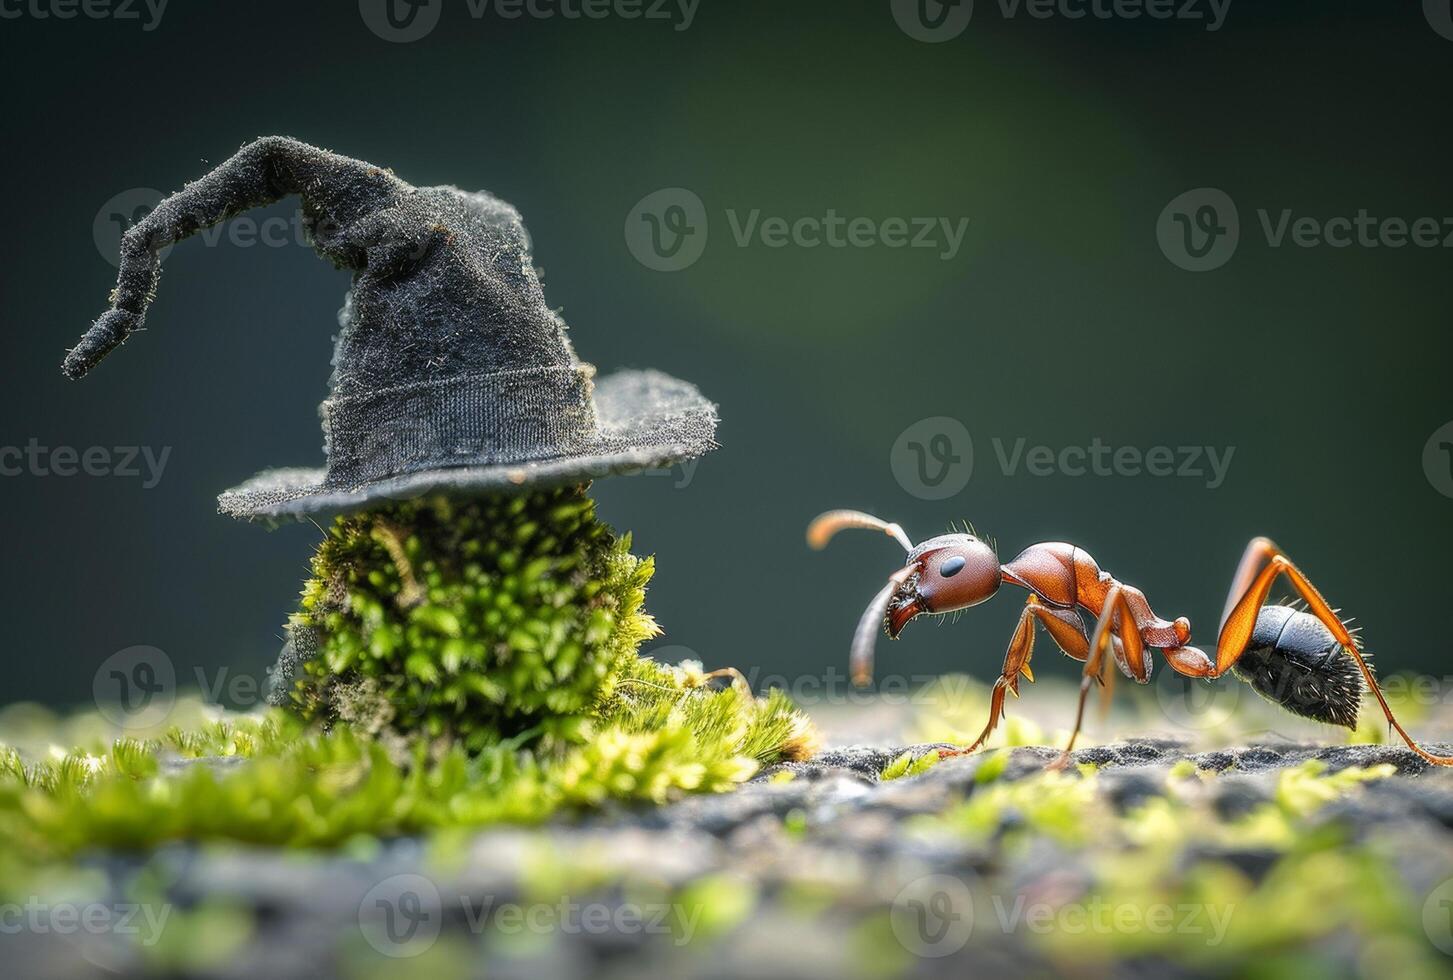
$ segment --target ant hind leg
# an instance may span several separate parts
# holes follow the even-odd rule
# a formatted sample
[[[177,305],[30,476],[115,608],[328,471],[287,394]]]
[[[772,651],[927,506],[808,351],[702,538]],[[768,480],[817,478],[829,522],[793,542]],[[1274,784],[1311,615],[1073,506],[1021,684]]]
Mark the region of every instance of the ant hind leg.
[[[1238,569],[1218,640],[1214,666],[1209,676],[1219,676],[1234,666],[1248,646],[1260,611],[1276,579],[1284,574],[1307,604],[1308,609],[1330,632],[1336,641],[1356,663],[1391,727],[1397,732],[1412,751],[1429,763],[1441,766],[1453,766],[1453,757],[1434,754],[1419,746],[1397,720],[1364,654],[1346,626],[1308,578],[1269,538],[1256,538],[1249,545]]]

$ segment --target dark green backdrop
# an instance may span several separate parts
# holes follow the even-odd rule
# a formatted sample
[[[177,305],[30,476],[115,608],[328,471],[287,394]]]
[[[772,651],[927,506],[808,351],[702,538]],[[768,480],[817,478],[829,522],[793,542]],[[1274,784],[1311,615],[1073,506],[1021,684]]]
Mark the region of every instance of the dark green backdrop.
[[[684,490],[663,478],[621,478],[596,485],[605,515],[659,561],[649,604],[677,643],[708,661],[792,675],[842,666],[852,623],[899,555],[887,539],[844,539],[825,557],[804,549],[803,524],[827,506],[871,507],[923,535],[970,518],[1011,554],[1036,539],[1072,539],[1146,593],[1163,616],[1190,615],[1205,643],[1242,543],[1258,531],[1278,537],[1336,603],[1358,616],[1383,665],[1453,674],[1445,633],[1453,506],[1424,471],[1423,445],[1452,416],[1449,248],[1270,247],[1256,216],[1453,216],[1448,174],[1453,49],[1416,2],[1233,2],[1218,32],[1200,22],[1013,16],[982,0],[961,36],[933,45],[910,38],[884,2],[702,0],[687,30],[656,19],[471,18],[466,0],[445,0],[438,28],[417,43],[389,43],[370,31],[355,2],[171,3],[153,31],[137,21],[45,18],[9,0],[0,27],[6,186],[0,445],[172,446],[163,480],[147,491],[133,478],[0,477],[5,559],[0,576],[9,645],[4,700],[87,701],[96,665],[119,648],[144,643],[167,650],[186,679],[196,667],[257,673],[272,660],[318,530],[299,524],[271,533],[215,515],[214,494],[266,466],[315,464],[335,316],[348,281],[304,248],[182,244],[169,258],[148,330],[78,385],[60,378],[61,354],[103,308],[115,274],[93,243],[93,221],[107,200],[131,187],[174,189],[258,134],[285,133],[389,166],[411,181],[487,188],[519,206],[533,234],[550,301],[562,307],[581,355],[606,369],[651,364],[695,381],[722,405],[721,451],[704,460]],[[969,217],[963,248],[948,262],[926,249],[737,246],[726,212],[767,216]],[[1003,474],[990,440],[1031,444],[1236,447],[1226,480]],[[711,231],[702,257],[683,271],[654,272],[633,259],[622,228],[636,201],[665,187],[687,187],[703,200]],[[1019,603],[1007,594],[948,629],[910,628],[884,659],[910,673],[965,668],[992,677]],[[1219,187],[1240,209],[1241,244],[1222,268],[1198,274],[1174,266],[1157,247],[1157,216],[1179,193]],[[973,477],[961,494],[934,502],[907,493],[889,467],[898,433],[932,415],[961,418],[977,448]]]

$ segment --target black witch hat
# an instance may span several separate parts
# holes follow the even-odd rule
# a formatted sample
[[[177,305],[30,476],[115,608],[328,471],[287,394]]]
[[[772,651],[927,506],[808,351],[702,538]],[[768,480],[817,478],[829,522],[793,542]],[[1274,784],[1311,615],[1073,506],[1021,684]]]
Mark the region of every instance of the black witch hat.
[[[263,519],[350,510],[428,492],[497,492],[584,481],[599,475],[671,464],[715,449],[716,408],[693,385],[654,371],[625,371],[600,379],[575,355],[562,319],[546,305],[523,223],[514,208],[493,196],[449,187],[413,187],[387,170],[280,136],[251,142],[218,168],[166,199],[122,237],[119,279],[107,310],[65,357],[64,373],[77,380],[142,325],[157,284],[162,248],[249,209],[297,194],[310,238],[320,254],[355,274],[340,319],[329,397],[321,405],[326,468],[269,470],[220,496],[220,510],[233,516]]]

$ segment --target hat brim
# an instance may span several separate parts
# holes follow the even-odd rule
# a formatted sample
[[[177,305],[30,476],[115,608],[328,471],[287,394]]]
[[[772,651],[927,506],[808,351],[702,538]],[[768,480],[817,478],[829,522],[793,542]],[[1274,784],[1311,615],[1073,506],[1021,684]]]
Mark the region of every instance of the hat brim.
[[[354,485],[329,483],[325,469],[295,468],[269,470],[218,496],[219,511],[243,519],[272,521],[363,510],[433,494],[465,496],[487,493],[514,493],[581,482],[603,476],[659,468],[715,450],[716,407],[691,384],[656,371],[621,371],[595,381],[595,402],[600,438],[575,453],[518,463],[494,463],[430,468]]]

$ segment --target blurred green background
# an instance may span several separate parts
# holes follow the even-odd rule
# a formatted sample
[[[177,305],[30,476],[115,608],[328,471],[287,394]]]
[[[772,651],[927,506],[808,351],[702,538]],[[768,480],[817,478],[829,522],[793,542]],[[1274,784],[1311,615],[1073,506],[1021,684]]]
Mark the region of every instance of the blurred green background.
[[[1233,3],[1214,33],[1202,21],[1012,16],[982,0],[958,37],[926,44],[898,27],[889,3],[702,1],[690,20],[472,17],[466,0],[443,0],[437,28],[411,44],[380,38],[356,3],[170,4],[153,30],[134,20],[16,16],[0,20],[7,201],[0,445],[172,447],[163,479],[0,477],[5,559],[0,577],[11,650],[4,701],[87,702],[95,668],[115,650],[142,643],[166,650],[182,675],[259,674],[274,658],[318,529],[304,523],[269,532],[217,516],[214,495],[267,466],[320,463],[318,416],[346,279],[305,248],[185,242],[170,255],[147,330],[79,385],[61,379],[59,358],[104,306],[115,276],[92,237],[112,197],[131,188],[178,189],[256,135],[284,133],[393,168],[408,181],[489,189],[519,207],[532,233],[550,301],[562,308],[581,356],[605,369],[652,365],[696,382],[722,406],[721,444],[690,476],[618,478],[595,485],[605,515],[659,561],[649,601],[675,654],[789,677],[842,669],[856,615],[902,555],[888,539],[846,536],[824,555],[804,548],[803,525],[826,507],[869,508],[925,537],[965,518],[996,538],[1005,559],[1036,540],[1072,539],[1169,617],[1189,615],[1206,647],[1239,551],[1253,533],[1276,536],[1334,602],[1357,616],[1383,668],[1453,674],[1439,611],[1447,605],[1453,505],[1424,470],[1423,446],[1453,415],[1445,374],[1451,353],[1448,248],[1270,247],[1256,215],[1450,217],[1448,100],[1453,50],[1415,3]],[[730,225],[756,209],[765,217],[969,218],[961,250],[946,261],[937,249],[738,246]],[[1201,478],[1005,474],[992,445],[1235,447],[1224,484]],[[949,629],[917,624],[879,654],[881,670],[921,674],[956,668],[992,678],[1022,598],[1012,589]],[[1240,210],[1240,247],[1222,268],[1194,274],[1172,264],[1157,245],[1156,221],[1172,198],[1200,186],[1224,190]],[[633,258],[623,229],[637,201],[676,186],[701,199],[710,230],[700,259],[680,271],[655,272]],[[923,500],[889,466],[900,432],[935,415],[961,419],[976,448],[972,479],[953,497]],[[1070,662],[1043,653],[1036,672],[1070,674]],[[256,216],[286,218],[292,202]]]

